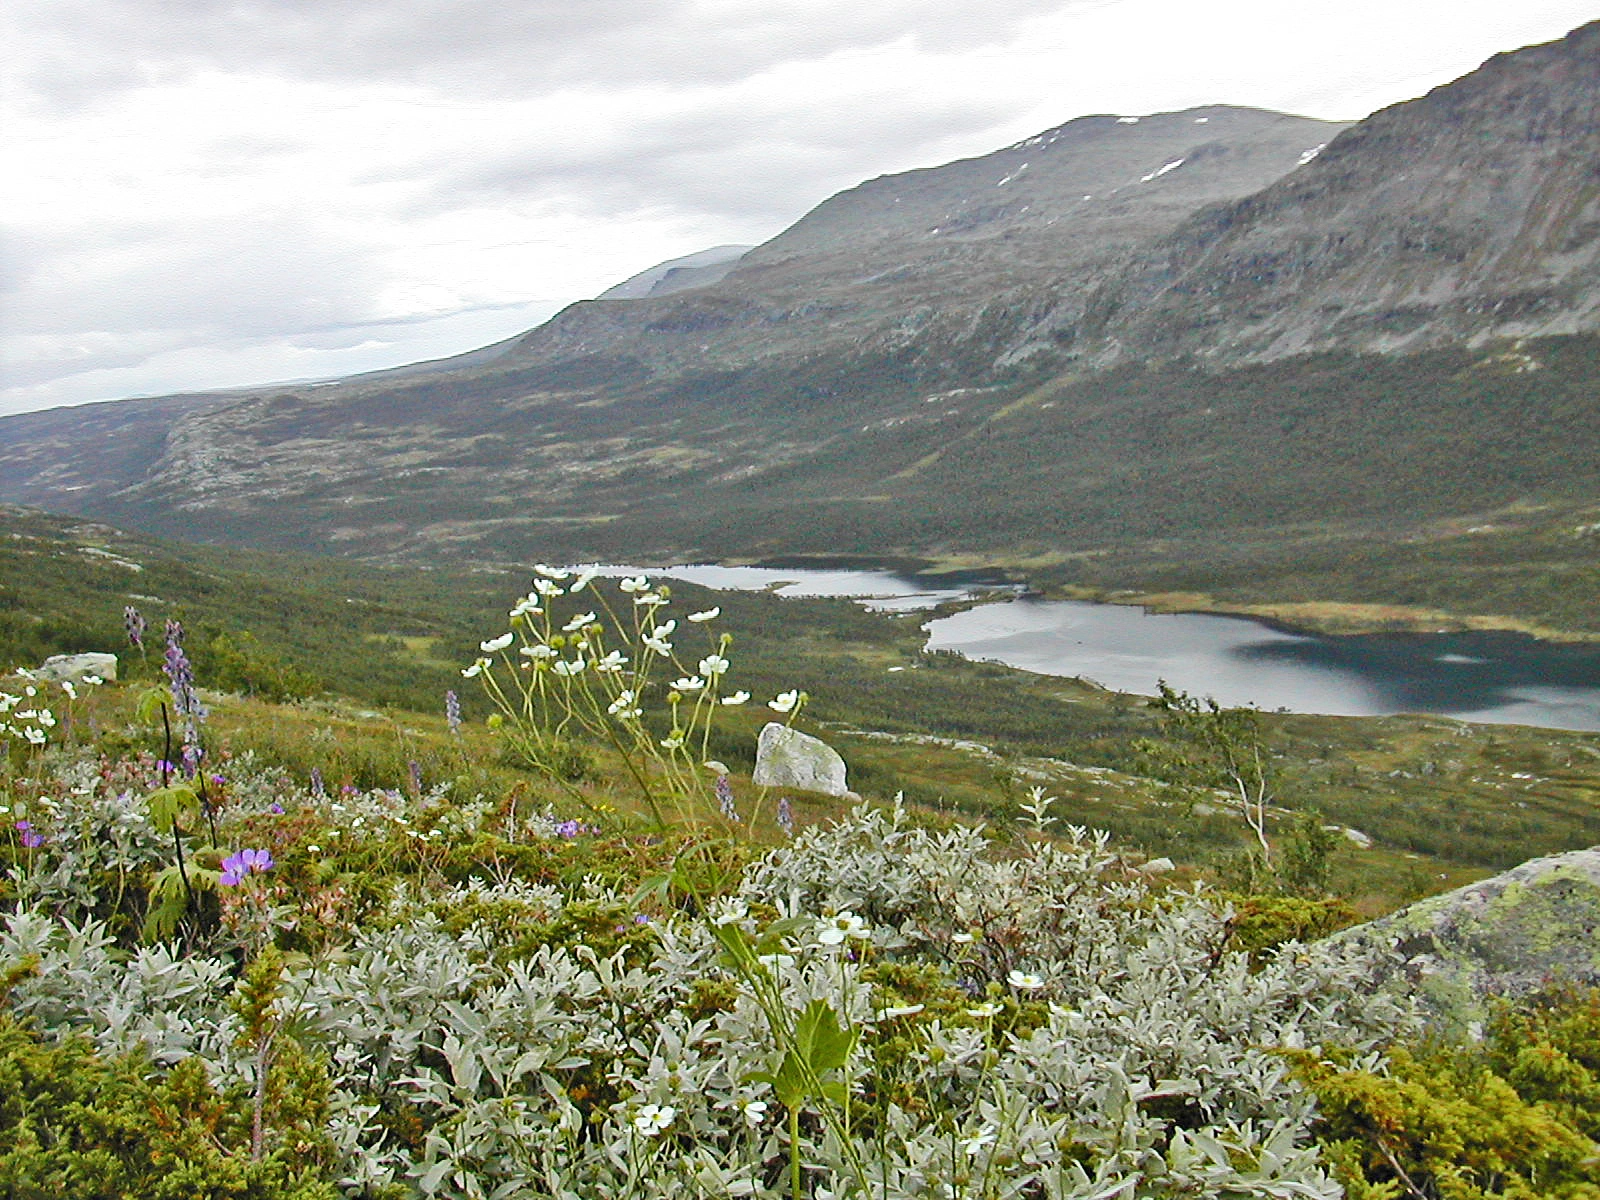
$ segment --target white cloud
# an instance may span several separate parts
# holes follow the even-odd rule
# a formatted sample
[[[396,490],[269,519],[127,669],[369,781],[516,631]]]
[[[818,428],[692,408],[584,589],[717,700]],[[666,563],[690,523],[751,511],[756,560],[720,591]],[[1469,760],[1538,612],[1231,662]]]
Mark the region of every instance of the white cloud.
[[[1086,112],[1151,112],[1222,101],[1351,118],[1462,74],[1491,53],[1559,35],[1591,15],[1578,0],[1527,0],[1513,9],[1489,0],[1283,4],[1264,0],[875,0],[338,0],[13,0],[0,57],[0,122],[7,162],[0,197],[7,224],[0,300],[1,412],[115,396],[338,373],[434,356],[509,335],[658,261],[718,243],[763,241],[835,191],[871,176],[985,152]]]

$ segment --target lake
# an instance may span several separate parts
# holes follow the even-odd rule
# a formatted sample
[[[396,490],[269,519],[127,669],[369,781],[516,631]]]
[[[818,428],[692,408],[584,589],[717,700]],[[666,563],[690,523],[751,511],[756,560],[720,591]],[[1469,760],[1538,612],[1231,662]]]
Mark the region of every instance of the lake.
[[[1513,633],[1386,634],[1337,636],[1289,633],[1250,619],[1209,614],[1155,614],[1136,607],[1015,596],[927,622],[928,647],[1048,675],[1084,678],[1116,691],[1153,695],[1162,678],[1175,688],[1231,706],[1251,704],[1266,710],[1357,716],[1432,713],[1468,720],[1600,732],[1600,645],[1547,643]],[[781,595],[851,597],[882,610],[912,612],[993,588],[958,585],[885,571],[694,566],[667,568],[604,568],[605,575],[644,572],[732,590],[772,590]]]

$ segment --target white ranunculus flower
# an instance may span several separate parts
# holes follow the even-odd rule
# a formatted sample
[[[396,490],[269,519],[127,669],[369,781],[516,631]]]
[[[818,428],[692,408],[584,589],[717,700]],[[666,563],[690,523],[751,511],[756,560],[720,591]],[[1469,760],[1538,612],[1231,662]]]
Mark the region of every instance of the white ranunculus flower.
[[[633,1125],[639,1131],[649,1137],[657,1136],[670,1126],[676,1114],[674,1106],[660,1106],[653,1104],[647,1104],[642,1107],[633,1119]]]
[[[480,650],[486,654],[493,654],[505,649],[513,642],[515,636],[511,631],[499,636],[480,643]]]
[[[709,621],[714,619],[720,615],[720,606],[689,614],[686,618],[689,622],[701,623]]]

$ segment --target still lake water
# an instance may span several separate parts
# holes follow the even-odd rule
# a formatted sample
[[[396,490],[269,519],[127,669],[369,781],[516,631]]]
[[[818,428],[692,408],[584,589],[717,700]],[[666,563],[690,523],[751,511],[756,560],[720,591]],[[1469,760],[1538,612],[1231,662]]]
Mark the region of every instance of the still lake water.
[[[927,622],[928,647],[1048,675],[1085,678],[1117,691],[1154,695],[1158,679],[1190,694],[1213,697],[1223,704],[1335,715],[1439,714],[1469,720],[1600,732],[1600,644],[1558,645],[1508,633],[1391,634],[1332,636],[1287,633],[1248,619],[1207,614],[1152,614],[1135,607],[1014,597]],[[773,590],[782,595],[854,597],[877,609],[912,612],[983,590],[880,571],[695,566],[645,570],[719,589]],[[635,573],[635,568],[605,568],[605,574]]]

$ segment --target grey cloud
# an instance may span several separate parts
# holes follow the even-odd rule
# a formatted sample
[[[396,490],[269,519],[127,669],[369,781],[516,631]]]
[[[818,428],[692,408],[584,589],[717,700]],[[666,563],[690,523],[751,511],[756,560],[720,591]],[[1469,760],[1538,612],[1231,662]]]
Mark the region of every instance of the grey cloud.
[[[775,226],[798,219],[801,208],[877,173],[938,164],[935,148],[965,139],[980,152],[999,148],[1006,140],[997,128],[1009,114],[1001,98],[989,105],[919,96],[871,106],[843,96],[815,100],[800,109],[776,100],[760,107],[724,96],[671,116],[644,116],[610,142],[574,145],[544,138],[533,130],[523,141],[466,166],[437,161],[416,170],[431,181],[417,211],[441,211],[475,203],[577,197],[596,215],[617,215],[667,204],[733,224]]]
[[[55,335],[83,329],[105,334],[179,330],[196,341],[210,336],[261,335],[321,328],[370,318],[370,297],[381,282],[363,247],[347,244],[293,222],[212,220],[102,228],[90,243],[45,254],[53,269],[34,273],[10,295],[17,314],[9,334]]]
[[[764,71],[776,63],[910,40],[923,49],[960,49],[1006,41],[1027,18],[1092,5],[1091,0],[921,0],[816,0],[755,4],[717,19],[689,0],[336,0],[21,0],[12,22],[32,51],[12,72],[57,103],[206,68],[333,80],[434,86],[459,94],[514,96],[561,88],[670,82],[682,86],[724,83]]]

